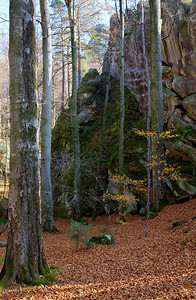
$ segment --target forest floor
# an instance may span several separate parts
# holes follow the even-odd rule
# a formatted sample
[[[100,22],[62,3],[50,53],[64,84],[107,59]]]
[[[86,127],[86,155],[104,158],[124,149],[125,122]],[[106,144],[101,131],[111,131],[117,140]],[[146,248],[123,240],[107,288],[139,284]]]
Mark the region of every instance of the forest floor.
[[[74,249],[74,245],[67,236],[68,220],[60,220],[56,221],[56,226],[61,232],[57,234],[44,233],[44,240],[45,251],[49,265],[56,265],[60,267],[60,273],[56,283],[49,286],[44,286],[32,287],[14,284],[8,288],[0,292],[0,299],[107,299],[180,299],[196,299],[196,219],[192,219],[196,214],[196,198],[186,203],[168,206],[163,209],[156,218],[149,221],[148,234],[146,238],[144,234],[145,221],[142,221],[142,217],[137,215],[131,216],[126,216],[127,224],[119,225],[118,232],[115,236],[116,246],[97,245],[93,248],[87,249],[81,248],[77,253]],[[97,234],[101,225],[107,225],[108,219],[106,216],[100,216],[93,222],[88,218],[88,222],[93,224],[92,232]],[[172,229],[172,223],[186,219],[188,222]],[[1,247],[0,259],[4,257],[4,251]],[[6,241],[6,233],[1,236],[2,241]],[[116,215],[113,220],[114,228],[116,224]]]

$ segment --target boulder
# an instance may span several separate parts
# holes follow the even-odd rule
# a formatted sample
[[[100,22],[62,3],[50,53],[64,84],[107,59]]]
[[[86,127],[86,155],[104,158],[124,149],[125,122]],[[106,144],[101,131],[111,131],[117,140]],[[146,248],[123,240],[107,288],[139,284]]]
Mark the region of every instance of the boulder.
[[[174,112],[174,116],[175,114],[178,118],[182,119],[183,115],[183,111],[179,108],[177,108]]]
[[[186,110],[187,110],[188,113],[192,119],[196,120],[196,94],[195,94],[193,95],[192,95],[186,98],[182,101],[183,108]]]
[[[107,234],[103,234],[95,236],[94,236],[88,241],[95,243],[95,244],[110,245],[115,244],[115,241],[113,235],[112,235],[108,233]]]
[[[81,86],[87,86],[91,85],[89,86],[97,85],[99,81],[99,74],[97,70],[97,69],[92,68],[90,69],[89,70],[82,79]]]
[[[174,143],[168,142],[165,143],[167,148],[170,150],[176,150],[186,155],[195,163],[196,161],[196,148],[192,147],[191,146],[184,143],[180,140],[179,140]]]
[[[191,80],[185,77],[181,76],[178,76],[174,78],[172,86],[173,86],[173,88],[180,97],[185,98],[191,95],[196,94],[196,78],[195,80]]]
[[[88,124],[95,120],[94,119],[93,110],[91,106],[89,106],[83,105],[80,110],[78,116],[78,121],[79,123],[84,125],[85,124],[87,125]]]
[[[196,52],[192,51],[188,53],[182,58],[182,62],[183,66],[196,66]]]
[[[183,67],[180,71],[180,74],[188,78],[189,79],[194,80],[196,77],[196,66],[187,66]]]
[[[163,98],[166,100],[168,108],[170,113],[173,113],[178,106],[181,105],[182,102],[177,95],[168,89],[164,87],[163,88]]]
[[[188,114],[184,114],[182,118],[182,120],[186,122],[188,126],[189,123],[190,124],[194,125],[195,123],[195,122]]]
[[[182,68],[183,67],[181,59],[178,59],[177,62],[176,60],[172,66],[172,71],[174,75],[174,77],[175,77],[180,75],[180,71]]]

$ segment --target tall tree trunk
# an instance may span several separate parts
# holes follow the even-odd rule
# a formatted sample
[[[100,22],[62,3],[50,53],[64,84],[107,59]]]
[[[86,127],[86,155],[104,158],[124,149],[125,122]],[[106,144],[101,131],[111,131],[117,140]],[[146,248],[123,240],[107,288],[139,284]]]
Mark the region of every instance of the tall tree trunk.
[[[151,41],[151,46],[150,51],[151,59],[150,72],[151,86],[150,90],[151,98],[151,130],[157,132],[157,139],[152,139],[152,153],[153,157],[157,157],[157,164],[153,166],[152,170],[153,176],[153,200],[155,207],[158,212],[159,208],[159,204],[161,195],[161,187],[160,178],[162,166],[159,162],[161,161],[162,149],[163,144],[162,139],[159,137],[163,130],[163,106],[162,83],[162,73],[161,50],[161,5],[160,0],[150,0],[150,19]]]
[[[62,89],[61,106],[61,113],[65,112],[64,111],[65,99],[65,65],[64,48],[64,39],[63,26],[62,15],[61,18],[61,44],[62,58],[62,62],[61,60],[62,64]]]
[[[4,288],[10,284],[15,280],[29,284],[34,283],[39,275],[44,275],[48,270],[48,268],[44,254],[42,236],[41,211],[39,195],[39,176],[38,127],[37,110],[36,73],[36,51],[35,28],[35,0],[19,0],[21,1],[10,0],[10,46],[9,51],[10,73],[10,111],[11,115],[10,134],[10,144],[11,148],[10,165],[10,181],[9,194],[8,217],[8,240],[4,265],[0,275],[0,288]]]
[[[77,61],[78,57],[77,52],[77,48],[76,35],[75,33],[76,29],[74,11],[74,0],[65,0],[68,10],[69,20],[71,35],[72,60],[72,112],[71,110],[72,118],[73,137],[74,145],[74,199],[75,217],[78,221],[79,220],[81,219],[81,215],[80,194],[80,184],[81,179],[80,156],[80,149],[79,132],[78,128],[77,109]]]
[[[77,24],[78,40],[78,88],[82,87],[81,86],[81,37],[80,32],[81,28],[80,19],[80,5],[78,5],[77,16]]]
[[[125,113],[124,94],[124,11],[123,6],[124,8],[123,1],[125,0],[119,0],[120,14],[120,129],[119,148],[119,174],[121,177],[124,173],[124,119]]]
[[[106,125],[107,117],[108,103],[109,99],[110,83],[111,71],[110,73],[111,63],[111,52],[109,55],[109,67],[107,79],[106,86],[105,100],[104,105],[104,111],[103,118],[102,129],[101,136],[100,149],[98,162],[97,171],[97,177],[99,181],[99,177],[102,165],[103,156],[103,152],[105,140],[105,135]],[[99,186],[99,184],[96,184],[97,188],[95,189],[98,190]]]
[[[41,128],[41,195],[43,211],[43,227],[45,231],[53,232],[56,231],[54,223],[53,202],[52,192],[51,173],[51,116],[52,94],[52,51],[51,36],[50,17],[49,13],[48,0],[40,0],[40,5],[42,28],[43,56],[43,86],[42,105]]]
[[[71,96],[70,87],[70,64],[69,49],[69,44],[67,47],[67,82],[68,94],[68,98],[72,97]]]
[[[122,176],[124,175],[124,122],[125,114],[124,93],[124,0],[119,0],[120,20],[120,47],[119,51],[120,63],[120,120],[119,141],[119,175]],[[120,215],[119,220],[125,221],[123,214],[123,209],[124,201],[121,201],[119,207],[119,213]],[[119,194],[123,194],[123,186],[121,183],[119,186]]]
[[[147,155],[148,159],[147,176],[147,216],[145,228],[145,234],[147,237],[147,231],[148,223],[150,212],[150,206],[151,186],[151,162],[152,158],[151,147],[151,139],[149,133],[150,133],[151,113],[151,107],[150,88],[150,78],[148,62],[146,54],[146,47],[145,30],[144,26],[145,18],[144,9],[144,5],[143,0],[141,1],[142,15],[142,36],[143,54],[145,62],[146,77],[147,81],[148,91],[148,106],[147,125],[147,148],[148,150]]]

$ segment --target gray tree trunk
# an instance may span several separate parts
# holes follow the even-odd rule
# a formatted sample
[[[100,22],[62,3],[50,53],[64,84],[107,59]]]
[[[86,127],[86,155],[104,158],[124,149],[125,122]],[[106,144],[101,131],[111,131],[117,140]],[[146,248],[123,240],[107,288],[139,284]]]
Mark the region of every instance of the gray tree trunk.
[[[65,66],[64,49],[64,37],[63,28],[63,24],[62,15],[61,18],[61,43],[62,59],[62,89],[61,106],[61,113],[65,112],[64,111],[65,99]]]
[[[10,46],[9,51],[10,73],[10,111],[11,115],[10,134],[11,155],[10,158],[10,177],[8,219],[8,240],[4,265],[0,275],[0,288],[4,288],[10,284],[15,280],[29,284],[34,283],[38,276],[46,273],[48,269],[43,249],[41,215],[41,207],[39,196],[39,173],[38,130],[37,108],[36,75],[36,51],[35,28],[35,0],[10,0]]]
[[[153,200],[155,207],[158,212],[159,208],[159,205],[161,193],[161,187],[160,178],[162,166],[159,162],[161,160],[162,150],[162,139],[159,137],[163,130],[163,106],[162,83],[162,73],[161,50],[161,5],[160,0],[150,0],[150,19],[151,41],[151,47],[150,51],[151,59],[150,72],[151,86],[150,90],[151,98],[151,131],[157,131],[158,138],[156,140],[152,140],[152,153],[154,157],[157,156],[157,165],[153,166],[152,172],[153,174]]]
[[[78,88],[82,87],[81,86],[81,37],[80,32],[81,28],[80,19],[80,6],[78,3],[77,19],[77,24],[78,40]]]
[[[110,83],[111,71],[110,73],[111,63],[111,52],[109,55],[109,67],[107,79],[106,86],[105,100],[104,105],[103,121],[102,126],[101,136],[100,149],[98,162],[97,171],[97,177],[99,181],[99,179],[100,173],[102,165],[103,156],[103,152],[105,140],[105,134],[107,118],[108,103],[109,99]],[[96,190],[98,190],[99,186],[98,182],[96,185]]]
[[[52,51],[51,36],[50,17],[49,13],[48,0],[40,0],[41,21],[42,25],[42,31],[43,53],[43,86],[42,105],[41,128],[41,195],[43,211],[43,225],[44,231],[52,232],[56,231],[54,222],[53,203],[52,191],[51,174],[51,116],[52,94]]]
[[[151,139],[149,135],[150,131],[151,115],[151,107],[150,88],[150,78],[148,62],[146,54],[146,46],[145,31],[144,24],[145,18],[144,9],[143,0],[141,1],[142,15],[142,36],[143,54],[145,62],[146,77],[147,81],[148,91],[148,106],[147,125],[147,150],[148,148],[147,155],[148,159],[147,176],[147,216],[145,228],[145,234],[147,237],[147,231],[148,223],[150,212],[150,207],[151,187],[151,163],[152,159],[151,144]]]
[[[69,45],[67,45],[67,84],[68,96],[68,100],[71,96],[71,94],[70,89],[71,91],[70,86],[70,64],[69,49]]]
[[[74,146],[74,198],[75,218],[78,220],[82,219],[81,218],[81,214],[80,193],[81,169],[80,164],[81,166],[80,159],[80,149],[79,132],[78,128],[77,109],[77,75],[78,77],[77,68],[77,62],[78,58],[77,51],[77,46],[76,35],[75,33],[76,29],[74,11],[74,0],[65,0],[68,10],[69,20],[71,35],[72,60],[72,108],[71,112],[72,116],[73,140]]]
[[[124,8],[123,1],[125,0],[119,0],[120,14],[120,126],[119,145],[119,174],[121,177],[124,173],[124,123],[125,113],[124,94],[124,11],[123,6]]]

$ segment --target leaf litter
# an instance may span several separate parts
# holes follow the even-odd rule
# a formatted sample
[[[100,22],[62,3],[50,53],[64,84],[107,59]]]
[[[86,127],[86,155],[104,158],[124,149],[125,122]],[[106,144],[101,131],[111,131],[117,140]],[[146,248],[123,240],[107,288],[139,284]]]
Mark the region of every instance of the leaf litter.
[[[0,292],[0,300],[8,299],[12,300],[19,299],[44,299],[46,300],[55,299],[136,299],[140,300],[155,299],[196,299],[196,218],[196,198],[186,203],[168,206],[163,209],[156,218],[149,220],[148,235],[146,238],[144,233],[145,221],[142,221],[142,217],[137,215],[130,215],[126,216],[127,223],[119,225],[118,232],[115,236],[115,245],[97,245],[93,248],[87,249],[81,247],[79,251],[75,251],[74,246],[67,234],[67,229],[70,224],[70,220],[56,220],[56,226],[61,232],[57,234],[44,233],[44,246],[49,266],[56,265],[60,267],[60,274],[56,282],[48,286],[31,287],[24,285],[20,285],[15,283],[8,288]],[[107,224],[108,220],[107,216],[98,216],[96,222],[87,217],[87,221],[93,225],[91,232],[93,234],[98,234],[100,227]],[[173,228],[171,224],[185,219],[189,221],[177,227]],[[117,215],[112,219],[112,226],[116,227]],[[5,254],[5,250],[1,250],[0,256],[1,260]],[[6,242],[6,233],[3,233],[2,238]]]

